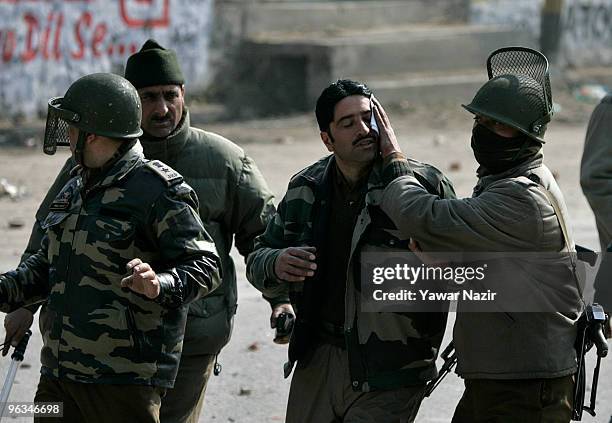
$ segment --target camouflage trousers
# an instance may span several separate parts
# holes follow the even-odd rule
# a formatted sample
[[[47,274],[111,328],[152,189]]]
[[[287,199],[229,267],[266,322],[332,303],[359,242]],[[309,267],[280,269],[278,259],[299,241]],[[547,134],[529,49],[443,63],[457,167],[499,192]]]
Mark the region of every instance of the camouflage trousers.
[[[414,421],[424,393],[424,385],[391,390],[364,393],[354,391],[351,386],[347,350],[328,344],[318,346],[309,360],[298,363],[292,378],[287,408],[286,423],[410,423]]]
[[[160,417],[161,423],[197,423],[202,409],[206,387],[214,366],[215,355],[183,355],[180,360],[178,373],[175,381],[174,388],[167,390],[166,395],[162,400]]]
[[[164,388],[140,385],[111,385],[79,383],[64,379],[54,379],[41,375],[34,401],[39,402],[63,402],[63,417],[57,418],[43,417],[34,419],[34,423],[131,423],[135,422],[144,423],[159,423],[159,413],[161,398],[165,392]]]
[[[465,391],[455,411],[452,423],[569,423],[572,415],[574,382],[572,375],[559,378],[547,379],[503,380],[465,379]]]

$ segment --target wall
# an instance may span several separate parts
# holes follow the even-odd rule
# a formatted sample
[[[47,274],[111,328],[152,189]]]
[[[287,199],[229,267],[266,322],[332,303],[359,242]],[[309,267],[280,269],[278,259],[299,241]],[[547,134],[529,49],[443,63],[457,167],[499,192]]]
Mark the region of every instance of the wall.
[[[559,15],[558,28],[551,27],[547,28],[552,34],[542,34],[546,36],[557,38],[559,42],[553,43],[558,51],[554,52],[560,66],[574,67],[605,66],[612,65],[612,0],[540,0],[472,0],[470,11],[470,22],[477,24],[508,24],[533,32],[537,37],[540,33],[541,21],[541,11],[546,2],[549,7],[548,16],[555,13]],[[550,22],[556,22],[553,18]]]
[[[544,0],[471,0],[469,21],[474,24],[493,25],[502,24],[529,31],[538,37],[540,29],[540,13]]]
[[[565,64],[574,67],[612,65],[612,0],[573,0],[566,2],[562,17],[563,24],[562,31],[561,54]]]
[[[208,44],[210,33],[213,0],[0,0],[0,117],[24,116],[31,117],[45,111],[48,98],[62,95],[73,80],[85,74],[96,72],[112,71],[122,74],[125,62],[128,56],[139,49],[147,38],[156,38],[163,46],[174,48],[177,52],[190,90],[204,89],[208,81]]]

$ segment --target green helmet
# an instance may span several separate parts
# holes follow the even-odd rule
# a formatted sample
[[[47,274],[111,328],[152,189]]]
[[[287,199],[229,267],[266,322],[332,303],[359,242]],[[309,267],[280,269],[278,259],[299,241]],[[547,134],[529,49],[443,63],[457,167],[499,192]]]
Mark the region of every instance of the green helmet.
[[[115,139],[133,139],[142,135],[141,124],[142,110],[140,100],[136,89],[123,77],[109,73],[97,73],[82,77],[73,83],[67,91],[64,97],[58,97],[49,99],[47,121],[43,148],[46,154],[54,154],[57,145],[66,146],[70,144],[67,130],[69,124],[78,128],[81,134],[94,134]]]
[[[553,114],[552,99],[548,69],[548,62],[544,55],[532,49],[521,47],[507,47],[495,51],[488,57],[487,66],[490,80],[479,89],[471,103],[462,106],[472,113],[484,116],[514,128],[540,142],[545,143],[543,137]]]

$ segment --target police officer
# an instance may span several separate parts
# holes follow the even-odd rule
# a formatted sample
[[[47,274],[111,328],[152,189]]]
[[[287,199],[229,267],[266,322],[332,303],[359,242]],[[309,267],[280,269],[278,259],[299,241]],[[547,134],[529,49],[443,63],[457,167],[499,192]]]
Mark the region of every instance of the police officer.
[[[269,219],[274,213],[273,196],[256,164],[240,147],[220,135],[191,126],[189,110],[185,106],[185,80],[175,52],[162,46],[154,40],[149,40],[127,60],[125,76],[137,89],[142,102],[143,114],[141,125],[144,132],[140,139],[146,158],[159,160],[177,170],[193,188],[199,199],[199,216],[215,242],[222,265],[223,284],[213,294],[192,303],[189,308],[183,353],[174,389],[168,391],[163,402],[161,418],[164,423],[197,422],[202,408],[206,386],[220,351],[229,341],[237,305],[236,269],[230,253],[233,243],[243,257],[253,250],[253,239],[264,230]],[[50,203],[67,180],[74,162],[70,159],[64,166],[39,208],[28,246],[22,260],[37,250],[42,236],[40,223],[46,215]],[[5,322],[7,338],[15,344],[31,324],[34,310],[24,308],[7,315]],[[293,312],[286,296],[270,295],[268,300],[272,308],[272,324],[281,312]],[[10,343],[6,342],[6,352]]]
[[[612,311],[612,254],[608,251],[612,245],[612,110],[612,95],[607,95],[597,106],[590,117],[585,140],[580,172],[580,181],[583,192],[589,203],[595,216],[602,254],[602,261],[595,282],[595,302],[601,304],[610,315]],[[612,320],[609,320],[606,326],[606,337],[612,337]]]
[[[178,367],[187,313],[185,304],[209,293],[219,284],[218,260],[213,243],[197,216],[197,197],[179,174],[159,161],[146,161],[136,146],[140,135],[141,105],[136,89],[124,78],[111,74],[92,74],[75,81],[63,97],[50,99],[44,143],[45,153],[54,154],[57,145],[69,145],[77,165],[68,182],[50,204],[48,214],[41,225],[45,233],[40,249],[15,270],[0,276],[0,306],[4,313],[41,299],[47,299],[47,311],[41,324],[44,343],[41,355],[41,375],[35,398],[35,402],[63,402],[63,421],[109,422],[123,421],[158,422],[161,398],[166,388],[172,388]]]
[[[424,251],[503,252],[541,252],[554,253],[574,250],[573,240],[567,230],[567,213],[561,192],[551,173],[543,163],[542,148],[546,126],[553,114],[547,59],[541,53],[525,48],[506,48],[494,52],[488,60],[490,80],[482,86],[466,109],[475,115],[471,145],[478,164],[478,182],[471,198],[448,200],[427,192],[413,175],[412,166],[403,158],[388,119],[379,106],[376,113],[381,129],[381,153],[385,160],[385,172],[392,181],[386,188],[381,206],[402,232],[416,240]],[[536,313],[499,312],[495,313],[462,313],[459,307],[454,330],[454,338],[458,360],[457,372],[465,381],[465,390],[453,418],[453,423],[502,421],[521,422],[570,422],[572,414],[573,375],[576,371],[575,324],[581,310],[579,290],[571,273],[570,257],[561,254],[563,278],[548,280],[535,279],[535,283],[549,283],[569,293],[569,307],[564,310]]]

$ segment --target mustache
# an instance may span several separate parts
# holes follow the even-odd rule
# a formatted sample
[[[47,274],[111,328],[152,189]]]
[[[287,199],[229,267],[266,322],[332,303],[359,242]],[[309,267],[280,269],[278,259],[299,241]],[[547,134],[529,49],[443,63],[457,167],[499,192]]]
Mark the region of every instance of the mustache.
[[[361,142],[361,141],[371,139],[373,143],[374,142],[377,140],[375,133],[371,132],[370,133],[362,137],[356,139],[352,142],[352,146],[354,146]]]
[[[171,118],[170,114],[168,112],[168,114],[161,116],[152,116],[151,119],[152,121],[157,122],[164,122],[170,120]]]

